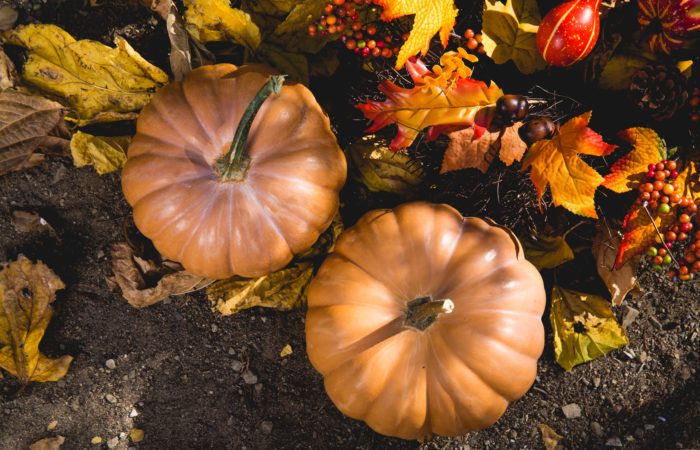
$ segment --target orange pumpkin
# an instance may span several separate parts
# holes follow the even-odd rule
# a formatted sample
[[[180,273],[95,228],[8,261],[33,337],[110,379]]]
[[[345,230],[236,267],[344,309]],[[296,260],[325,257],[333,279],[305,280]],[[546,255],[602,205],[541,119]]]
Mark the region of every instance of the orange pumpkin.
[[[491,425],[503,414],[509,402],[523,396],[535,379],[538,358],[543,350],[544,334],[541,318],[546,300],[542,279],[535,267],[526,260],[518,240],[509,230],[479,218],[464,218],[451,206],[417,202],[402,205],[394,209],[370,211],[341,236],[333,252],[324,262],[309,288],[306,327],[307,349],[311,363],[324,377],[326,391],[337,407],[347,416],[363,420],[377,432],[406,439],[420,439],[435,434],[454,436]]]
[[[327,118],[309,90],[300,84],[286,84],[266,66],[245,66],[238,68],[228,63],[195,69],[183,82],[175,82],[160,90],[138,118],[137,132],[129,147],[127,162],[122,175],[122,187],[127,201],[133,206],[135,223],[141,232],[152,240],[162,256],[182,263],[188,272],[211,278],[224,278],[234,275],[256,278],[285,266],[295,254],[308,249],[330,223],[339,206],[339,191],[346,179],[346,163]]]

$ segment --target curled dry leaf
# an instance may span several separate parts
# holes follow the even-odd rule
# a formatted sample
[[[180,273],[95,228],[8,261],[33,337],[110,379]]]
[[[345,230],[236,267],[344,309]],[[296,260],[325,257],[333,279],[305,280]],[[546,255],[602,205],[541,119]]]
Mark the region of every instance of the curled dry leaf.
[[[73,113],[66,118],[84,126],[90,123],[132,119],[136,118],[140,109],[148,103],[157,89],[169,82],[168,77],[163,71],[147,62],[120,36],[115,37],[116,48],[111,48],[95,41],[87,40],[76,41],[71,35],[55,25],[24,25],[2,34],[8,43],[26,48],[29,52],[21,74],[24,80],[44,91],[61,98],[72,108]]]
[[[387,141],[374,135],[366,135],[350,145],[347,151],[354,168],[352,174],[355,179],[366,186],[372,192],[381,191],[401,194],[408,194],[416,188],[423,181],[424,173],[422,166],[405,153],[390,151]]]
[[[486,0],[482,19],[483,23],[482,34],[484,48],[487,55],[493,59],[496,64],[502,64],[510,60],[514,62],[518,70],[525,74],[531,74],[546,67],[546,63],[537,49],[536,36],[541,21],[541,17],[536,0],[508,0],[504,3],[498,0]]]
[[[63,436],[57,435],[58,436],[48,437],[40,440],[30,445],[29,450],[59,450],[65,441],[65,439]]]
[[[182,80],[192,69],[192,54],[191,49],[190,36],[180,15],[172,1],[168,0],[160,3],[168,5],[165,17],[167,30],[170,44],[170,52],[169,59],[172,73],[176,81]]]
[[[448,134],[450,140],[442,161],[441,173],[468,168],[476,168],[485,174],[497,155],[507,167],[511,165],[516,161],[520,161],[527,149],[527,145],[521,140],[518,134],[518,130],[523,124],[519,122],[502,130],[487,131],[479,135],[473,127],[458,130]]]
[[[548,236],[535,234],[521,238],[521,242],[525,251],[525,255],[528,260],[539,269],[551,269],[574,259],[574,254],[566,239],[569,233],[583,222],[580,222],[560,236]]]
[[[72,137],[70,143],[71,154],[76,167],[82,167],[88,165],[93,165],[97,173],[101,175],[115,171],[123,168],[126,161],[126,154],[128,146],[131,140],[131,136],[117,136],[111,137],[95,136],[78,131]]]
[[[52,235],[57,236],[55,229],[43,218],[35,212],[16,210],[12,212],[11,217],[12,223],[16,231],[24,233],[38,233],[47,232]]]
[[[632,258],[617,269],[615,266],[615,261],[620,244],[622,239],[620,234],[609,229],[599,222],[597,226],[598,231],[593,241],[592,248],[592,252],[597,264],[597,270],[599,275],[606,285],[611,295],[611,300],[614,305],[620,305],[630,291],[634,297],[640,293],[640,288],[637,282],[636,273],[636,269],[639,262],[639,258]]]
[[[14,25],[17,20],[18,16],[17,11],[9,5],[2,5],[0,8],[0,31],[5,31],[11,29]]]
[[[0,93],[0,142],[0,175],[15,170],[30,166],[42,161],[44,156],[36,156],[32,158],[33,152],[47,140],[47,135],[61,120],[63,116],[63,106],[58,103],[39,96],[27,95],[9,91]]]
[[[249,14],[239,9],[231,8],[229,0],[184,0],[186,10],[185,19],[187,30],[200,42],[205,43],[215,41],[221,41],[232,40],[252,50],[257,48],[261,42],[261,34],[259,28],[252,20]]]
[[[549,426],[543,423],[539,423],[538,427],[541,433],[544,446],[546,450],[555,450],[563,448],[558,444],[563,438],[563,436],[559,434]]]
[[[624,329],[618,324],[610,307],[609,301],[597,296],[566,289],[554,285],[552,292],[550,319],[553,332],[555,359],[565,370],[570,371],[576,365],[587,362],[630,343]]]
[[[21,254],[18,260],[7,265],[0,273],[0,367],[16,377],[24,385],[33,381],[39,382],[56,381],[64,377],[67,372],[73,358],[69,355],[54,359],[40,353],[39,345],[53,314],[53,309],[50,304],[56,299],[55,291],[66,287],[49,267],[40,262],[34,264]]]
[[[0,47],[0,91],[6,90],[16,86],[18,83],[18,77],[13,63],[5,53],[2,47]]]
[[[139,308],[149,306],[161,301],[170,296],[183,294],[201,289],[208,285],[213,281],[202,277],[193,275],[183,270],[179,264],[168,261],[158,265],[155,261],[145,259],[135,254],[134,250],[127,242],[114,243],[111,252],[114,280],[121,289],[123,297],[134,307]]]

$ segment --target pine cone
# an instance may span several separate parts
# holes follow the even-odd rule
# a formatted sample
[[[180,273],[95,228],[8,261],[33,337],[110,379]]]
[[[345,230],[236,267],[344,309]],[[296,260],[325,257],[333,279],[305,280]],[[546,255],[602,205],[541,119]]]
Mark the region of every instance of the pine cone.
[[[684,104],[687,98],[686,81],[677,68],[661,65],[647,65],[636,72],[632,78],[629,90],[631,99],[637,104],[640,109],[650,114],[652,118],[659,121],[671,118]]]

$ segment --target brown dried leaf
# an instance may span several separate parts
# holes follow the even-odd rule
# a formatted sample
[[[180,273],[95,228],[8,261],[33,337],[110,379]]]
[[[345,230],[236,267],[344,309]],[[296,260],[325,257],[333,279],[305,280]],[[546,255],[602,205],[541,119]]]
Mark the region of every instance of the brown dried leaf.
[[[542,435],[542,439],[546,450],[551,450],[560,449],[563,447],[559,445],[559,441],[563,439],[563,436],[560,435],[550,427],[544,423],[540,423],[538,426]]]
[[[19,78],[17,74],[13,63],[7,56],[1,46],[0,49],[0,91],[4,91],[17,85]]]
[[[0,97],[0,175],[25,167],[38,164],[40,160],[36,157],[32,159],[32,154],[46,139],[47,134],[59,123],[63,116],[63,106],[57,103],[39,96],[28,95],[12,92],[1,92]]]
[[[12,212],[11,220],[14,227],[17,232],[26,233],[38,233],[47,232],[55,236],[56,234],[55,229],[43,218],[35,212],[16,210]]]
[[[62,436],[58,435],[57,436],[44,438],[30,445],[29,450],[58,450],[62,446],[66,439]]]
[[[134,307],[140,308],[152,305],[172,295],[179,295],[198,290],[210,284],[212,280],[191,274],[183,270],[181,266],[173,264],[158,264],[135,254],[131,246],[125,242],[112,244],[112,267],[115,282],[120,286],[124,298]]]
[[[618,268],[614,268],[617,254],[622,238],[619,233],[612,232],[600,223],[597,225],[598,231],[593,241],[592,248],[592,252],[597,264],[597,270],[599,275],[606,285],[612,296],[611,300],[613,304],[620,305],[628,293],[637,296],[641,291],[636,279],[636,269],[639,262],[639,258],[632,258],[627,261]]]
[[[518,130],[523,124],[519,122],[503,130],[487,131],[480,135],[475,134],[475,128],[471,127],[449,133],[450,142],[443,158],[441,173],[468,168],[476,168],[485,174],[497,155],[508,166],[521,159],[528,146],[519,137]]]

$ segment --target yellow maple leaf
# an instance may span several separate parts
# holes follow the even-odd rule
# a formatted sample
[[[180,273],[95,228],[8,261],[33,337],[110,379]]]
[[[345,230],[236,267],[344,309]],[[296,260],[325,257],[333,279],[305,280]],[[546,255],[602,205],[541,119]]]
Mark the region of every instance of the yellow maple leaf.
[[[122,168],[126,162],[126,150],[131,140],[131,136],[119,136],[109,137],[95,136],[78,131],[71,138],[70,145],[71,153],[76,167],[82,167],[88,165],[93,165],[98,174],[102,175]]]
[[[590,120],[591,111],[571,119],[560,128],[558,133],[551,139],[544,139],[534,143],[523,160],[523,171],[531,167],[530,176],[541,198],[548,184],[550,187],[553,201],[556,206],[562,206],[576,214],[597,219],[595,210],[594,197],[596,189],[604,181],[603,177],[580,158],[579,154],[605,156],[612,152],[616,146],[605,143],[600,135],[596,133],[587,126]]]
[[[602,185],[611,190],[618,193],[624,193],[638,187],[645,178],[649,164],[656,163],[667,158],[667,150],[664,142],[653,129],[646,128],[630,128],[617,133],[620,138],[632,145],[633,150],[613,164],[610,174],[606,175]]]
[[[55,292],[65,287],[62,281],[43,263],[34,264],[24,256],[20,256],[18,260],[11,263],[0,272],[0,367],[19,379],[23,385],[33,381],[42,382],[59,380],[66,374],[72,360],[72,356],[64,356],[55,359],[49,358],[40,353],[39,344],[54,312],[50,305],[55,299]]]
[[[413,26],[408,39],[402,46],[398,55],[396,65],[397,70],[402,68],[408,59],[420,52],[424,55],[428,52],[431,39],[435,34],[439,32],[442,45],[446,46],[458,12],[454,5],[453,0],[374,0],[375,4],[384,8],[381,17],[383,21],[390,21],[397,18],[409,15],[415,15]]]
[[[167,74],[144,59],[121,37],[115,37],[116,49],[91,40],[76,40],[62,29],[54,25],[37,24],[18,27],[2,34],[8,43],[29,49],[28,58],[24,65],[22,76],[29,83],[64,100],[74,111],[65,117],[81,126],[91,123],[133,119],[138,116],[138,111],[149,102],[155,92],[169,81]]]
[[[243,11],[231,7],[229,0],[185,0],[184,4],[186,8],[185,17],[187,30],[201,42],[222,41],[230,39],[251,49],[255,49],[261,44],[261,34],[259,28],[252,20],[250,15]]]

